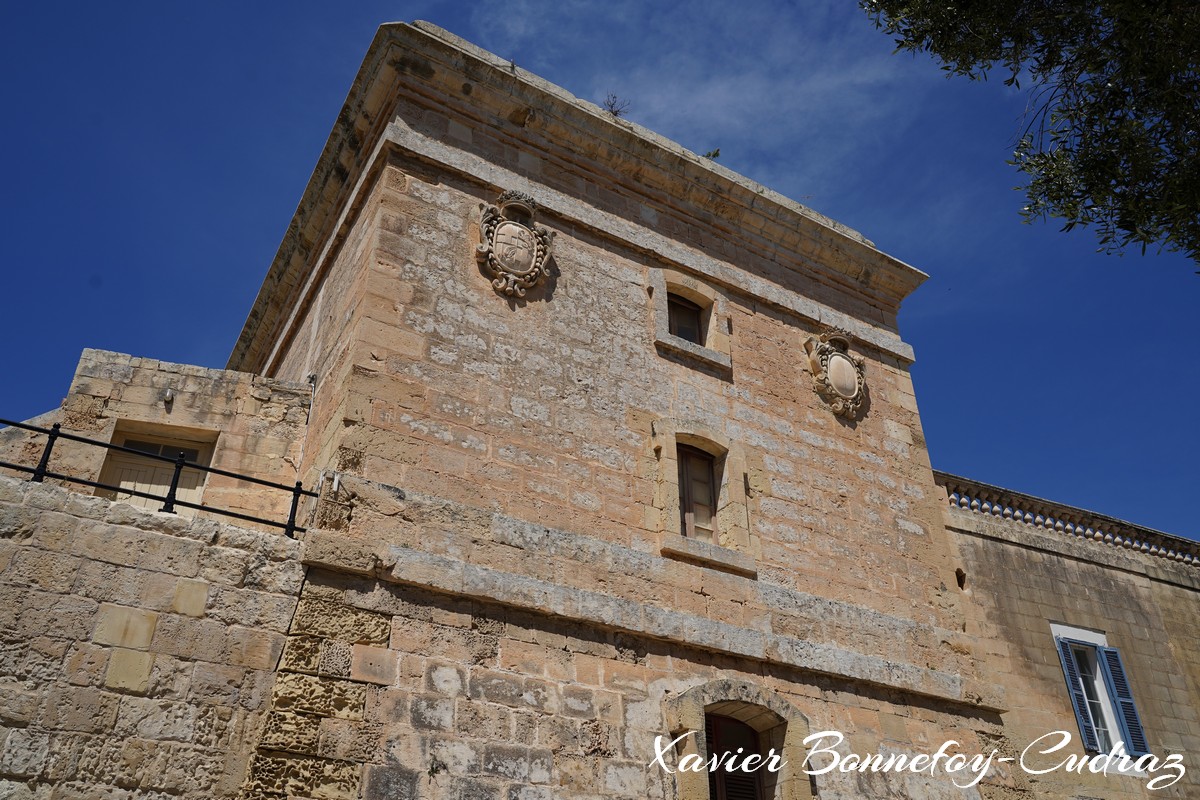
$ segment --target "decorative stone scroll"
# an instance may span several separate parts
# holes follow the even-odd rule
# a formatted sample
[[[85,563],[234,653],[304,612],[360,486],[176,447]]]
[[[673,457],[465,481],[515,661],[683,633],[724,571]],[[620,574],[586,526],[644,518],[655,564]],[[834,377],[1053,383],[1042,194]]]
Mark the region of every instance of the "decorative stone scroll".
[[[863,359],[849,353],[850,339],[847,333],[838,329],[832,329],[815,337],[811,337],[804,343],[814,380],[814,389],[830,406],[835,414],[852,419],[857,416],[866,398],[867,391]]]
[[[551,252],[552,232],[533,223],[538,204],[528,195],[515,191],[506,191],[498,197],[497,205],[480,204],[480,229],[481,242],[476,249],[476,258],[492,278],[492,285],[497,292],[509,296],[524,297],[527,290],[537,285],[548,273],[547,263]]]

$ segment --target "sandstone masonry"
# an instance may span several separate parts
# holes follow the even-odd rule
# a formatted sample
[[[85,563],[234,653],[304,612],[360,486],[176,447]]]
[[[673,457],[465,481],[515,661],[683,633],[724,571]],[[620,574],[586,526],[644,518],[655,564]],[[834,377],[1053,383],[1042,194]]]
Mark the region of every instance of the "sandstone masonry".
[[[789,766],[740,791],[746,799],[1192,797],[1200,790],[1200,548],[1192,542],[932,471],[909,370],[914,355],[897,330],[899,304],[926,277],[850,230],[425,23],[380,28],[224,371],[85,350],[64,406],[33,421],[109,441],[193,452],[217,469],[317,491],[298,508],[305,532],[295,542],[266,527],[220,520],[216,507],[273,520],[287,517],[289,497],[224,474],[196,477],[193,517],[137,508],[79,487],[0,476],[0,797],[387,800],[705,800],[708,779],[653,766],[655,737],[696,731],[676,753],[708,757],[724,724],[785,755]],[[945,773],[803,772],[805,735],[840,730],[846,753],[918,755],[954,739],[960,752],[1014,755],[1049,730],[1083,733],[1064,672],[1061,630],[1078,638],[1079,658],[1116,651],[1150,751],[1184,754],[1187,776],[1158,793],[1141,777],[1057,771],[1036,775],[1001,761],[976,785],[958,787]],[[159,479],[74,442],[55,452],[54,470],[90,480],[112,475],[124,488]],[[0,431],[0,462],[36,464],[44,436]]]

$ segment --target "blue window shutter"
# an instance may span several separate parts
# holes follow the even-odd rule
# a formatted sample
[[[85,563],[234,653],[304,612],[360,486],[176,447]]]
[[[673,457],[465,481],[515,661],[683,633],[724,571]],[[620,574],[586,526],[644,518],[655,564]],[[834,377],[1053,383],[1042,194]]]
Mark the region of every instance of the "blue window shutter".
[[[1131,755],[1137,756],[1149,753],[1148,745],[1120,654],[1116,648],[1098,647],[1099,659],[1114,705],[1126,750]]]
[[[1073,707],[1082,738],[1085,750],[1092,752],[1099,752],[1099,747],[1098,739],[1087,710],[1086,701],[1079,670],[1069,641],[1060,637],[1055,637],[1055,639]]]

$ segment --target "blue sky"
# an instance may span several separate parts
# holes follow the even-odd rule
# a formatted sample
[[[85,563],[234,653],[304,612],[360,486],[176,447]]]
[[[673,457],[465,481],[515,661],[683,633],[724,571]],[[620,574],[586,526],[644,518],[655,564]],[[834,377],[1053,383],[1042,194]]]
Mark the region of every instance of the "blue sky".
[[[205,366],[223,366],[377,26],[387,21],[427,19],[595,103],[612,91],[629,102],[627,117],[698,152],[720,147],[720,163],[859,230],[886,252],[932,275],[903,308],[900,333],[915,347],[914,381],[934,467],[1196,538],[1200,530],[1193,517],[1200,429],[1196,414],[1199,278],[1194,264],[1176,255],[1101,256],[1090,231],[1020,223],[1020,176],[1005,164],[1025,107],[1025,95],[1001,84],[947,80],[929,58],[892,54],[893,44],[850,2],[649,3],[628,1],[360,3],[269,2],[9,4],[0,36],[0,142],[7,157],[0,200],[0,308],[9,335],[0,416],[25,419],[61,403],[81,349],[95,347]]]

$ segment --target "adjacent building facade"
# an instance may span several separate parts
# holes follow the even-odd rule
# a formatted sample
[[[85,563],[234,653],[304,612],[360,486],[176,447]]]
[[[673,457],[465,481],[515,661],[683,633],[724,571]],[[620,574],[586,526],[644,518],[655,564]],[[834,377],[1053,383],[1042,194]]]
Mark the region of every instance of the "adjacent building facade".
[[[110,485],[95,491],[0,476],[0,795],[22,797],[466,798],[484,800],[901,798],[1190,797],[1200,790],[1200,550],[1196,543],[932,470],[896,314],[924,276],[846,228],[425,23],[380,28],[225,370],[206,370],[87,350],[63,407],[37,421],[128,448],[113,452],[72,440],[56,446],[52,471]],[[157,513],[151,496],[171,482],[167,458],[182,450],[195,465],[316,490],[297,507],[306,529],[295,542],[253,522]],[[177,489],[193,504],[286,519],[290,495],[191,466]],[[11,428],[0,443],[0,462],[36,465],[46,437]],[[1135,775],[1097,774],[1090,759],[1121,744],[1144,759]],[[687,771],[679,763],[757,754],[776,769]],[[957,771],[908,764],[950,742],[967,757]]]

